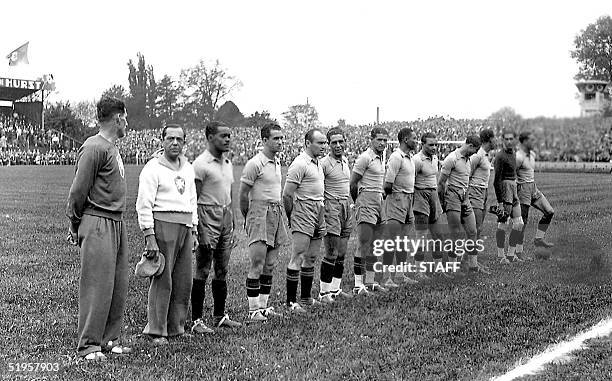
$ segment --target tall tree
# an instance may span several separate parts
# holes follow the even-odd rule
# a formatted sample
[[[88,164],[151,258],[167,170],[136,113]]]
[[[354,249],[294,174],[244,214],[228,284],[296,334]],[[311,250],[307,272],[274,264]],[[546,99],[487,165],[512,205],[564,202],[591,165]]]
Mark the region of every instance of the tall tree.
[[[242,86],[241,82],[233,76],[229,75],[227,71],[223,68],[218,60],[211,64],[206,63],[203,59],[198,64],[191,68],[185,69],[181,72],[181,78],[182,86],[185,90],[185,108],[196,114],[192,116],[196,123],[212,120],[220,102]]]
[[[72,108],[69,102],[57,102],[59,103],[49,105],[45,109],[45,124],[47,128],[55,130],[66,135],[71,138],[81,141],[90,136],[96,133],[96,131],[92,129],[86,129],[82,120],[77,117]]]
[[[235,103],[231,101],[227,101],[220,107],[215,114],[215,119],[223,122],[231,126],[240,126],[244,124],[245,119],[243,115],[235,104]]]
[[[76,117],[82,121],[85,127],[91,128],[96,126],[96,114],[97,112],[95,102],[91,101],[78,101],[72,108],[73,111]]]
[[[302,104],[290,106],[288,110],[282,114],[287,128],[296,129],[300,131],[305,131],[312,128],[320,127],[320,123],[318,119],[318,113],[315,108],[315,107],[309,104]]]
[[[113,86],[106,90],[102,93],[101,97],[110,97],[118,99],[124,101],[126,101],[128,97],[128,94],[125,88],[121,85],[113,85]]]
[[[594,23],[590,24],[576,36],[574,41],[575,49],[571,53],[571,57],[576,59],[580,69],[575,77],[576,80],[595,80],[612,81],[612,17],[608,16],[602,16]]]
[[[271,122],[278,123],[276,120],[270,117],[270,113],[265,110],[263,111],[257,111],[249,116],[245,120],[245,124],[247,127],[251,127],[260,129],[264,124]]]
[[[523,124],[523,119],[521,115],[516,112],[513,108],[506,106],[491,114],[488,119],[494,126],[497,133],[499,133],[505,128],[509,128],[514,130],[518,133]]]
[[[180,90],[170,76],[165,75],[157,85],[156,90],[157,96],[156,107],[159,118],[164,121],[172,120],[178,111],[179,106],[178,102],[180,94]]]

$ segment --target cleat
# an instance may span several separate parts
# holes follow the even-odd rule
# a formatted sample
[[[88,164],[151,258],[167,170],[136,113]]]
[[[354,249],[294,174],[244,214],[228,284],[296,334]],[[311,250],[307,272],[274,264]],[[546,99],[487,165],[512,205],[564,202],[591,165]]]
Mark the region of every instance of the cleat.
[[[500,264],[510,264],[510,262],[508,258],[509,257],[504,256],[502,259],[501,257]]]
[[[229,318],[228,314],[226,314],[222,317],[216,317],[214,318],[215,326],[218,328],[222,327],[233,328],[237,328],[242,326],[242,324],[238,322],[234,321]]]
[[[110,341],[109,341],[106,346],[110,351],[111,353],[116,354],[130,354],[133,350],[129,347],[125,347],[116,342]]]
[[[344,299],[348,299],[353,298],[353,295],[345,292],[343,290],[339,289],[340,290],[331,291],[331,293],[334,298],[335,299],[339,299],[343,298]]]
[[[450,280],[455,278],[451,275],[446,272],[440,271],[441,272],[436,272],[432,274],[433,276],[434,277],[442,279],[446,279]]]
[[[424,273],[420,272],[417,272],[414,277],[417,282],[427,281],[431,278]]]
[[[510,257],[509,256],[509,261],[512,262],[520,263],[525,262],[522,259],[515,255],[514,255]]]
[[[384,287],[377,283],[372,283],[374,284],[368,285],[365,287],[369,290],[368,291],[378,292],[382,292],[384,293],[389,291],[388,289]]]
[[[274,307],[268,307],[266,308],[261,310],[264,317],[268,318],[275,317],[282,318],[285,316],[284,315],[275,311]]]
[[[98,351],[99,352],[94,352],[90,353],[85,356],[84,357],[85,360],[92,361],[103,361],[107,359],[107,358],[102,352]]]
[[[487,272],[490,272],[490,269],[486,266],[485,265],[478,262],[477,261],[477,266],[483,270]]]
[[[191,330],[192,333],[203,334],[210,334],[214,332],[212,329],[206,326],[201,318],[199,318],[194,322],[192,327]]]
[[[168,345],[169,342],[168,342],[167,338],[163,337],[155,337],[157,338],[152,338],[151,342],[153,346],[161,346]]]
[[[362,285],[358,287],[354,287],[352,291],[354,296],[357,296],[362,295],[367,296],[372,295],[364,285]]]
[[[290,303],[287,307],[290,313],[295,314],[307,314],[307,312],[299,303],[295,302],[290,302]]]
[[[384,283],[384,287],[388,289],[395,288],[399,288],[399,284],[398,286],[391,278],[388,278],[386,282]]]
[[[324,294],[319,294],[319,302],[322,304],[332,304],[334,301],[334,297],[332,293],[330,292],[328,292]]]
[[[267,321],[267,317],[264,314],[263,309],[259,309],[249,313],[249,318],[251,322],[260,322]]]
[[[516,256],[521,260],[525,262],[528,261],[533,261],[534,259],[530,256],[523,252],[521,253],[516,253]]]
[[[544,238],[538,238],[534,240],[534,246],[537,247],[550,248],[554,246],[555,245],[551,243],[544,240]]]

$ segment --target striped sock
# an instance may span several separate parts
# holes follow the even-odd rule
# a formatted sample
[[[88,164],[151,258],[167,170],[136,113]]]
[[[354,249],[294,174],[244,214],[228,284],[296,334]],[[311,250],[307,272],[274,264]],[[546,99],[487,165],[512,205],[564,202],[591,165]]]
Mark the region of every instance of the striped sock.
[[[323,295],[331,290],[331,283],[333,278],[334,266],[334,261],[327,258],[323,258],[321,263],[320,276],[320,294]]]
[[[301,267],[300,277],[301,287],[301,301],[307,305],[312,304],[312,297],[311,293],[312,289],[312,285],[314,277],[314,267]]]
[[[297,292],[298,284],[300,277],[300,270],[294,270],[287,268],[286,282],[287,294],[287,305],[297,302]]]
[[[247,278],[246,282],[247,294],[249,308],[249,312],[253,312],[259,309],[260,282],[260,280],[258,279]]]
[[[362,264],[362,258],[360,257],[355,257],[354,260],[354,277],[355,287],[359,287],[363,286]]]
[[[259,301],[259,308],[263,309],[267,308],[267,307],[272,285],[272,275],[267,275],[261,274],[259,280],[260,284]]]

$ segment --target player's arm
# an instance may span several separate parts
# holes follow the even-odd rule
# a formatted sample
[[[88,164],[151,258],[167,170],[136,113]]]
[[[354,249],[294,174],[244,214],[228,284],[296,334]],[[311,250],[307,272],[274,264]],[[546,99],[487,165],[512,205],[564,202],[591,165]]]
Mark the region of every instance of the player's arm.
[[[70,221],[69,228],[74,241],[75,240],[81,220],[87,199],[87,198],[97,176],[100,159],[99,157],[100,153],[95,149],[91,147],[82,151],[79,158],[74,179],[69,192],[66,210],[66,214]]]
[[[471,180],[476,170],[480,164],[482,157],[480,156],[481,155],[475,154],[471,156],[469,161],[470,163],[470,170],[471,168],[470,175],[470,180]]]
[[[151,166],[147,165],[143,169],[139,177],[139,183],[138,194],[136,204],[136,208],[139,226],[145,237],[145,248],[148,257],[156,257],[159,250],[156,240],[154,229],[153,208],[158,187],[158,179],[154,170],[151,170]]]
[[[262,173],[262,169],[258,169],[256,165],[253,161],[248,161],[244,168],[240,179],[239,198],[239,203],[240,211],[244,218],[244,225],[246,228],[246,217],[248,213],[249,207],[249,201],[248,197],[251,190],[255,183]]]
[[[283,203],[288,221],[291,222],[291,215],[293,207],[293,202],[294,194],[299,184],[292,182],[286,181],[285,186],[283,190]]]
[[[353,171],[349,182],[350,194],[353,201],[354,202],[356,201],[358,194],[358,184],[361,179],[362,179],[362,175],[359,174],[354,171]]]
[[[239,205],[241,213],[245,220],[246,222],[246,217],[248,213],[249,205],[249,201],[248,196],[253,186],[248,184],[243,181],[241,181],[239,191]]]
[[[518,175],[519,169],[522,167],[523,163],[523,159],[519,153],[520,150],[517,150],[517,151],[514,156],[515,156],[515,164],[516,162],[515,168],[515,172],[518,177]]]
[[[438,193],[443,197],[446,191],[446,183],[450,174],[452,169],[454,168],[455,161],[450,155],[445,158],[443,162],[441,169],[439,173],[438,182]]]
[[[401,165],[401,161],[399,161],[392,155],[389,159],[387,166],[387,169],[385,177],[385,181],[383,187],[385,194],[390,195],[392,191],[393,184],[396,178],[399,171]]]
[[[197,191],[197,185],[195,181],[191,183],[189,189],[191,193],[190,201],[190,205],[192,210],[192,228],[191,230],[193,238],[193,250],[195,251],[199,244],[198,239],[198,219],[197,202],[199,193]]]
[[[493,184],[498,204],[503,203],[502,186],[502,181],[503,161],[502,157],[503,155],[500,151],[495,155],[494,166],[494,179]]]

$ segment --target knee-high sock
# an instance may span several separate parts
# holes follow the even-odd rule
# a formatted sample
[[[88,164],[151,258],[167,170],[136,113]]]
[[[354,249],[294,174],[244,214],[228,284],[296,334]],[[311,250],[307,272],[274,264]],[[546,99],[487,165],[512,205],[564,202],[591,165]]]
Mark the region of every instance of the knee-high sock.
[[[272,284],[272,275],[261,274],[259,280],[260,285],[259,302],[259,308],[263,309],[267,308],[269,296],[270,296]]]
[[[321,261],[320,276],[320,293],[323,294],[331,291],[331,282],[332,282],[335,263],[335,260],[331,260],[325,257]]]
[[[261,286],[260,285],[260,279],[247,278],[246,283],[248,303],[249,305],[249,312],[253,312],[259,309],[259,299]]]
[[[203,317],[203,307],[205,296],[205,290],[206,280],[200,279],[193,279],[193,284],[191,293],[192,313],[192,320],[194,321],[198,319]]]
[[[225,306],[227,295],[227,284],[225,280],[221,280],[213,279],[211,283],[212,283],[212,291],[214,302],[213,316],[218,317],[223,317],[225,314]]]
[[[337,258],[335,262],[334,267],[332,281],[332,291],[336,291],[340,289],[341,285],[341,281],[343,276],[344,266],[344,258]]]
[[[354,260],[354,273],[355,287],[358,287],[363,286],[363,268],[362,264],[363,260],[361,257],[355,257]]]
[[[300,277],[300,270],[294,270],[287,268],[286,283],[287,293],[286,298],[287,296],[287,305],[297,302],[297,290]]]
[[[312,296],[311,294],[314,275],[314,267],[301,267],[300,277],[301,287],[301,301],[306,304],[310,303],[312,300]]]

